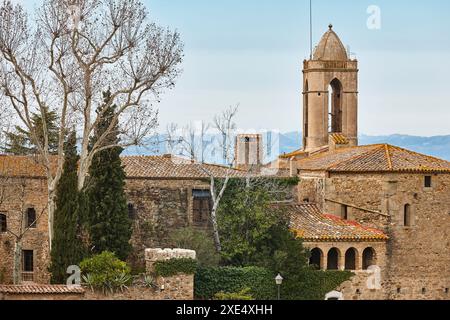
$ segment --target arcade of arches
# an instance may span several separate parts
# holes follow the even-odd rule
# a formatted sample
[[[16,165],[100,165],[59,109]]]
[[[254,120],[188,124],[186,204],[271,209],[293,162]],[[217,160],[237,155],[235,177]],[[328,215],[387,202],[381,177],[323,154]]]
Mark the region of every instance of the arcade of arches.
[[[317,243],[315,244],[310,243],[305,244],[310,250],[311,254],[309,263],[316,268],[322,270],[340,270],[357,271],[366,270],[373,265],[382,265],[384,261],[385,247],[383,244],[377,243],[340,243],[336,244],[330,243]]]

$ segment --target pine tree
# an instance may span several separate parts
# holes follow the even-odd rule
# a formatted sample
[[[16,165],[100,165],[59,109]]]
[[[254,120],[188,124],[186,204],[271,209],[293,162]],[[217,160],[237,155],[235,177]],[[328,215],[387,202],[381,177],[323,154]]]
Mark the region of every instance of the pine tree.
[[[9,132],[5,133],[6,139],[6,145],[3,149],[4,153],[15,155],[30,155],[37,154],[38,152],[33,136],[30,131],[26,130],[19,126],[15,126],[15,132]],[[52,155],[57,153],[59,137],[59,128],[57,124],[58,117],[55,111],[51,111],[48,107],[44,107],[44,112],[48,134],[49,144],[49,150]],[[34,130],[41,145],[45,144],[44,143],[43,118],[41,114],[33,113],[31,117],[31,122]]]
[[[125,173],[121,163],[120,155],[124,150],[120,147],[113,147],[98,152],[94,157],[89,173],[89,177],[85,193],[86,204],[88,208],[88,230],[93,253],[99,253],[106,251],[114,252],[119,259],[126,260],[131,250],[130,240],[132,232],[131,225],[131,221],[128,215],[128,209],[126,196],[124,191],[125,185]],[[110,106],[106,105],[99,107],[96,113],[102,113],[102,120],[91,141],[91,147],[102,136],[112,123],[115,112],[116,106]],[[117,123],[114,129],[106,138],[102,146],[106,145],[117,144],[119,141]],[[104,97],[105,101],[109,100],[110,92],[105,92]]]
[[[78,265],[84,255],[83,244],[79,234],[81,221],[79,215],[79,193],[77,187],[77,165],[79,158],[77,153],[76,140],[76,135],[74,131],[69,136],[65,144],[65,160],[63,173],[57,188],[56,210],[54,220],[54,236],[52,244],[51,259],[51,265],[50,269],[52,276],[52,283],[59,284],[64,283],[68,276],[66,273],[67,268],[72,265]]]

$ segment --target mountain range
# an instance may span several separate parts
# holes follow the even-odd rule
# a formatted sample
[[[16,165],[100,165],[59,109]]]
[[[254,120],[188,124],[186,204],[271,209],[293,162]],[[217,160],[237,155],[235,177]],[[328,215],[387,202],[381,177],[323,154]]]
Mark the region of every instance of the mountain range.
[[[396,134],[394,135],[379,136],[361,135],[359,138],[359,144],[364,145],[379,144],[386,143],[424,154],[444,159],[450,161],[450,135],[442,136],[425,137]],[[302,144],[302,136],[301,132],[287,132],[279,135],[278,144],[279,154],[289,153],[299,149]],[[152,138],[152,147],[146,148],[139,148],[135,147],[129,148],[123,153],[126,155],[155,155],[168,153],[164,142],[155,142],[159,139]],[[207,157],[206,162],[215,162],[214,159],[208,159]],[[159,140],[163,140],[160,136]]]

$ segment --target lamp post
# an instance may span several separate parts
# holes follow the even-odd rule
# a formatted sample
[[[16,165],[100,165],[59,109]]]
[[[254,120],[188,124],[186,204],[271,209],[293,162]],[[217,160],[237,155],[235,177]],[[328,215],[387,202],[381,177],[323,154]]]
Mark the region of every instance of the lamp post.
[[[281,286],[284,279],[283,278],[281,275],[282,274],[278,274],[276,278],[275,279],[276,284],[278,288],[278,300],[281,300]]]

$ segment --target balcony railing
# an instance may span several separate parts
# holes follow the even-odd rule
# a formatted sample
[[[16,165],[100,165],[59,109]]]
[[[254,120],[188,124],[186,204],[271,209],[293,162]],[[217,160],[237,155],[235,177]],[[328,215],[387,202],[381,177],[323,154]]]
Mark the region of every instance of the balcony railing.
[[[22,282],[33,282],[34,280],[34,272],[22,272]]]

